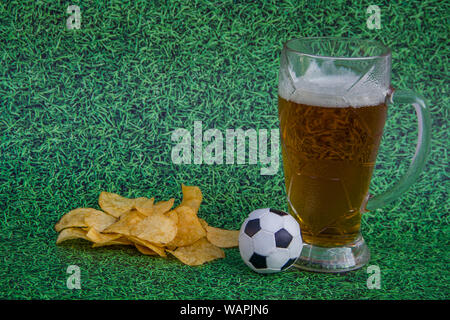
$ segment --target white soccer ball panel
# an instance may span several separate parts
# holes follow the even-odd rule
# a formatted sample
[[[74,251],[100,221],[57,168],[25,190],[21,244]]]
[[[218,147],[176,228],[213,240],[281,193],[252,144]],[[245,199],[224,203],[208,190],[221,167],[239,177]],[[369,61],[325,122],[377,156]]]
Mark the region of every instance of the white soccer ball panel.
[[[291,215],[287,215],[282,217],[283,221],[283,225],[284,227],[293,237],[300,236],[300,227],[297,221]]]
[[[250,258],[254,251],[252,240],[251,238],[244,233],[241,233],[239,237],[239,248],[242,259],[248,264],[247,262]]]
[[[290,259],[290,253],[288,249],[283,249],[277,248],[271,255],[266,258],[267,264],[267,268],[273,269],[280,270],[283,265]]]
[[[258,209],[251,212],[248,218],[249,220],[254,219],[260,218],[267,214],[269,211],[269,209],[268,208],[264,208],[262,209]]]
[[[263,216],[260,220],[260,224],[261,228],[267,231],[274,233],[281,229],[283,226],[284,221],[283,221],[282,217],[278,215],[271,212],[270,212]]]
[[[262,273],[266,274],[280,272],[280,269],[271,269],[268,268],[264,269],[259,269],[254,271],[257,271],[258,273]]]
[[[253,236],[252,239],[254,251],[255,252],[259,254],[264,256],[268,256],[274,249],[275,251],[275,239],[273,233],[263,230],[261,230]]]
[[[302,239],[300,235],[298,235],[293,238],[288,248],[287,249],[289,250],[290,258],[298,258],[300,255],[302,248],[303,242],[302,244]]]

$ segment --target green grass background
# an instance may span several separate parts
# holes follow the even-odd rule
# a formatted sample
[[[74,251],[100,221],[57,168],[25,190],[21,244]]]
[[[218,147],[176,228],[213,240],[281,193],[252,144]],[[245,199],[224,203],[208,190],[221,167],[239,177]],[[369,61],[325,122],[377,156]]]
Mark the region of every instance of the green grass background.
[[[201,1],[170,3],[155,1],[0,1],[0,298],[13,299],[423,299],[449,299],[449,292],[448,110],[449,4],[441,1],[287,1],[283,2]],[[423,94],[429,102],[433,120],[431,156],[418,182],[395,203],[364,215],[361,228],[372,253],[371,265],[379,265],[381,272],[381,289],[367,289],[367,267],[342,275],[290,271],[271,275],[257,275],[244,265],[236,248],[226,250],[226,258],[198,267],[184,266],[173,258],[166,259],[143,256],[130,247],[92,248],[80,239],[56,247],[54,225],[62,215],[73,208],[85,206],[98,208],[97,197],[103,189],[127,196],[154,196],[158,199],[181,198],[180,183],[200,185],[205,199],[198,215],[214,226],[237,229],[251,211],[261,207],[286,208],[282,168],[273,176],[260,176],[261,165],[174,165],[171,161],[171,132],[178,127],[193,130],[193,121],[202,121],[204,129],[250,128],[261,129],[277,128],[277,81],[280,50],[283,42],[294,37],[326,35],[378,39],[393,49],[393,87],[412,89]],[[413,154],[417,133],[415,116],[411,107],[392,104],[371,188],[375,194],[387,189],[405,170]],[[374,3],[381,8],[381,30],[368,30],[366,8]],[[80,30],[67,30],[68,4],[80,5],[82,18]],[[81,290],[66,289],[67,268],[71,264],[81,268]]]

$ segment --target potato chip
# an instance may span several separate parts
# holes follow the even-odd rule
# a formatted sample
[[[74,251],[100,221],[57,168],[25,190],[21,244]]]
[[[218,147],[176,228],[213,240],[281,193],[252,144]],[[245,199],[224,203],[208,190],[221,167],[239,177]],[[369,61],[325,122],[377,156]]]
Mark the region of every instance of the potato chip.
[[[176,199],[172,198],[167,201],[161,201],[155,204],[153,208],[153,214],[163,214],[167,212],[173,207],[174,201]]]
[[[156,255],[158,254],[154,251],[144,246],[140,245],[136,243],[134,244],[135,246],[138,250],[140,252],[145,255]]]
[[[194,212],[190,207],[183,206],[175,208],[178,218],[177,229],[177,233],[174,239],[166,245],[175,247],[186,246],[192,244],[201,238],[206,236],[206,231],[202,226],[197,216]]]
[[[212,260],[225,257],[225,253],[221,248],[237,247],[239,231],[227,230],[212,227],[203,219],[198,218],[197,214],[203,197],[199,187],[182,185],[183,198],[179,206],[172,210],[175,198],[154,203],[154,198],[141,197],[133,199],[128,199],[117,194],[102,191],[98,200],[100,206],[104,212],[91,208],[79,208],[66,213],[55,226],[55,230],[60,232],[57,239],[57,244],[70,239],[83,239],[93,242],[92,248],[115,245],[132,245],[141,253],[145,255],[166,257],[166,251],[172,254],[185,264],[193,266],[200,265]]]
[[[208,241],[220,248],[226,248],[237,247],[238,245],[239,234],[239,230],[228,230],[207,226],[206,230],[207,232],[207,237]]]
[[[186,186],[182,183],[182,190],[183,198],[181,203],[179,207],[185,206],[189,207],[193,210],[196,215],[198,211],[202,200],[202,193],[199,187],[195,186]]]
[[[90,228],[88,232],[86,233],[86,237],[91,241],[95,243],[100,243],[109,242],[117,239],[121,237],[121,235],[119,234],[103,234],[99,232],[94,228]]]
[[[178,215],[176,211],[177,210],[172,210],[170,211],[165,213],[165,215],[175,222],[177,225],[178,223]]]
[[[208,228],[208,223],[203,219],[199,218],[200,223],[205,230],[206,230],[207,226]]]
[[[120,238],[113,240],[105,242],[98,243],[94,243],[92,246],[93,248],[98,247],[116,245],[133,245],[133,242],[132,242],[125,237],[123,236],[120,237]]]
[[[146,216],[136,210],[132,210],[123,214],[122,215],[118,221],[111,225],[102,232],[107,233],[112,233],[124,235],[131,235],[131,228],[138,223],[143,220]]]
[[[58,232],[65,228],[74,227],[89,227],[85,219],[88,215],[96,215],[98,211],[98,213],[104,214],[104,213],[95,209],[91,208],[79,208],[72,210],[65,214],[55,225],[55,230]]]
[[[100,195],[98,202],[101,208],[107,213],[117,218],[118,218],[123,214],[129,211],[133,208],[136,199],[129,199],[121,196],[117,194],[103,191]]]
[[[75,239],[84,239],[89,241],[89,238],[85,235],[88,233],[84,230],[80,228],[75,228],[69,227],[71,228],[66,228],[64,229],[60,232],[56,241],[56,245],[64,241]]]
[[[103,212],[98,210],[93,209],[85,214],[85,222],[88,227],[95,228],[97,231],[101,232],[106,228],[113,224],[117,221],[117,219]]]
[[[157,254],[162,257],[166,257],[166,254],[164,248],[148,241],[144,240],[134,236],[127,236],[129,237],[127,238],[135,244],[137,244],[151,250]]]
[[[145,197],[142,197],[134,199],[134,208],[141,213],[147,216],[151,215],[153,213],[154,209],[153,210],[154,202],[154,198],[149,199]]]
[[[167,216],[163,214],[154,214],[147,217],[133,226],[130,231],[132,235],[144,240],[154,243],[159,244],[165,244],[171,241],[175,238],[177,231],[177,225],[174,220]]]
[[[224,251],[220,248],[208,242],[206,238],[202,238],[191,245],[183,247],[180,247],[173,251],[168,249],[168,251],[182,262],[185,264],[192,266],[197,266],[216,259],[225,257]]]
[[[164,214],[172,220],[174,221],[174,223],[178,225],[178,215],[176,211],[177,210],[172,210]],[[176,246],[168,244],[167,243],[166,248],[169,250],[175,250],[176,248]],[[178,226],[177,227],[178,229]]]

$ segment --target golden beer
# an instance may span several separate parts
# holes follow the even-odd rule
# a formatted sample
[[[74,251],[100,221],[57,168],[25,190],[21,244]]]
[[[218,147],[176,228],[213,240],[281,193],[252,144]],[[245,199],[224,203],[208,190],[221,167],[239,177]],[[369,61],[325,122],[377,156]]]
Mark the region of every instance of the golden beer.
[[[278,100],[283,162],[286,188],[290,213],[300,222],[303,240],[307,243],[324,247],[336,247],[350,243],[358,237],[360,230],[361,214],[365,204],[371,178],[387,114],[387,104],[352,106],[315,106],[287,100],[279,95]]]

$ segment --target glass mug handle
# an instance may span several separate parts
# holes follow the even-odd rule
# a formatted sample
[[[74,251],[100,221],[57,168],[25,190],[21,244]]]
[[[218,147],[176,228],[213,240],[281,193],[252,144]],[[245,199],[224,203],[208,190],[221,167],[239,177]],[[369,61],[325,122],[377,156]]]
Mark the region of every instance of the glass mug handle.
[[[411,104],[414,106],[418,122],[418,138],[415,153],[412,159],[409,167],[405,174],[400,178],[398,182],[389,189],[383,193],[369,198],[365,207],[367,212],[384,206],[396,199],[409,188],[412,184],[419,176],[426,162],[426,159],[430,150],[431,121],[429,109],[423,97],[409,90],[395,90],[391,97],[391,102],[403,104]]]

